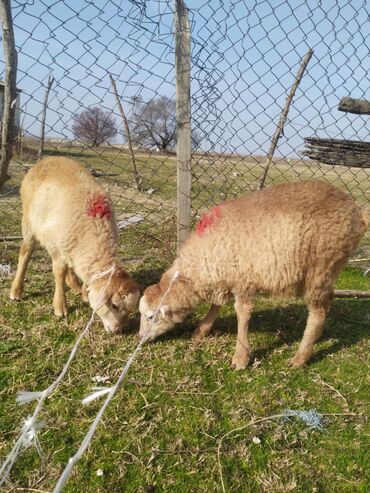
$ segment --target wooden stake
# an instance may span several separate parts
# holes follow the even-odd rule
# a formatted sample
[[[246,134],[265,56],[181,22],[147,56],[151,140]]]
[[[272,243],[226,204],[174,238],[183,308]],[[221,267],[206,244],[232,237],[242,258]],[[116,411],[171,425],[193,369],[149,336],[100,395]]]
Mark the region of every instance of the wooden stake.
[[[48,79],[48,83],[46,89],[44,99],[42,116],[41,117],[41,124],[40,141],[38,155],[38,159],[41,159],[42,157],[44,147],[45,131],[45,127],[46,115],[48,103],[48,99],[51,88],[52,85],[55,79],[50,75]]]
[[[16,83],[17,71],[17,52],[16,52],[12,18],[10,0],[0,0],[0,17],[2,22],[3,34],[3,45],[5,69],[5,80],[1,143],[0,174],[0,189],[6,181],[10,179],[8,172],[9,164],[13,153],[14,121],[17,97]]]
[[[188,12],[183,0],[175,0],[174,9],[175,22],[176,60],[176,106],[177,128],[177,247],[179,248],[188,236],[190,231],[191,215],[191,118],[190,95],[190,54],[191,50],[190,35],[190,29]]]
[[[259,182],[259,189],[263,189],[265,182],[272,159],[279,139],[282,135],[285,124],[291,103],[295,94],[297,88],[302,78],[306,68],[313,54],[313,50],[310,48],[306,54],[302,62],[294,83],[286,99],[285,105],[282,112],[271,143],[270,148],[266,157],[261,163],[261,166],[266,166],[260,177]]]
[[[118,95],[116,84],[111,74],[109,76],[114,94],[116,99],[117,104],[119,108],[123,123],[126,131],[129,149],[131,155],[131,159],[133,170],[133,172],[137,190],[141,191],[142,180],[137,170],[136,161],[132,144],[131,134],[127,118],[126,117],[121,100]]]

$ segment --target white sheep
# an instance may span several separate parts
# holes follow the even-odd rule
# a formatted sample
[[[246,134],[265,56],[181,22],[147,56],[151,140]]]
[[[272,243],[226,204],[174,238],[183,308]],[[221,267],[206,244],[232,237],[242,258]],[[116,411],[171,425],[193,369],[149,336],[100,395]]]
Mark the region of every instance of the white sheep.
[[[147,340],[153,340],[179,322],[202,301],[212,303],[211,309],[194,334],[194,338],[201,338],[209,333],[221,305],[234,297],[238,324],[237,342],[232,364],[237,369],[245,369],[250,359],[250,348],[248,340],[248,325],[256,293],[264,293],[303,297],[308,307],[308,320],[299,349],[291,361],[291,367],[298,368],[305,364],[311,356],[314,343],[321,335],[325,319],[330,307],[333,293],[332,285],[366,230],[369,222],[350,196],[330,184],[318,181],[305,181],[274,186],[238,199],[222,203],[205,214],[182,247],[172,267],[164,273],[159,283],[146,288],[140,302],[141,321],[140,335]],[[163,302],[163,306],[158,307],[171,281],[172,285]],[[173,280],[175,271],[178,279]]]
[[[40,161],[26,175],[21,186],[21,194],[23,209],[22,228],[23,236],[16,275],[11,287],[10,298],[17,301],[22,295],[27,266],[37,243],[46,248],[52,260],[52,267],[55,281],[54,310],[56,317],[67,315],[67,306],[64,287],[65,280],[75,291],[83,291],[91,306],[97,312],[107,331],[116,332],[121,329],[132,309],[137,305],[139,298],[139,290],[136,283],[123,268],[117,257],[117,230],[113,207],[110,197],[85,168],[75,161],[62,157],[50,157]]]

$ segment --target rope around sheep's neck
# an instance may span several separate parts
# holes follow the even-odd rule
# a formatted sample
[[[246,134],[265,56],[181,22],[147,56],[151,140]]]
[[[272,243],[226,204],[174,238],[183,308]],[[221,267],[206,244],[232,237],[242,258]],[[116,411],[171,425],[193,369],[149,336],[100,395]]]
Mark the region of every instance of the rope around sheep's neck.
[[[108,275],[109,275],[109,283],[117,269],[117,265],[114,265],[114,263],[111,267],[106,270],[92,275],[87,282],[88,287],[89,286],[96,281],[101,279]]]

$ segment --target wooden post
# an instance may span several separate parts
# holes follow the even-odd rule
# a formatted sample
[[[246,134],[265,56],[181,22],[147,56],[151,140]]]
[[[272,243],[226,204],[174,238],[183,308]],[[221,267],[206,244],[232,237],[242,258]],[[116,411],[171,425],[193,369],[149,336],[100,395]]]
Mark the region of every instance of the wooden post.
[[[26,102],[23,112],[23,117],[20,123],[19,136],[19,159],[23,164],[23,153],[24,135],[25,121],[25,117],[27,113],[27,104]]]
[[[121,101],[118,95],[116,84],[111,74],[109,76],[114,94],[117,102],[124,125],[126,131],[129,149],[131,156],[132,165],[133,169],[134,177],[136,183],[136,187],[139,191],[142,189],[141,184],[142,180],[137,170],[135,155],[133,149],[130,129]]]
[[[341,298],[370,298],[370,291],[352,290],[334,290],[334,297]]]
[[[175,52],[176,62],[176,109],[177,131],[177,249],[182,244],[189,235],[191,219],[191,120],[190,93],[190,29],[188,13],[184,0],[175,0],[174,4],[175,26],[175,40],[176,48]]]
[[[370,115],[370,101],[363,99],[356,99],[349,97],[343,97],[340,102],[338,106],[339,111],[347,112],[355,114],[363,114]]]
[[[46,115],[48,103],[48,99],[52,84],[53,84],[54,80],[54,78],[50,75],[48,79],[48,82],[45,93],[43,106],[43,110],[41,118],[40,145],[39,143],[38,159],[41,159],[42,157],[44,147],[45,131],[45,127]]]
[[[14,121],[17,97],[16,83],[17,71],[17,53],[15,47],[15,43],[11,10],[10,0],[0,0],[0,17],[2,22],[3,38],[3,46],[5,69],[5,81],[2,124],[1,147],[0,170],[0,189],[9,178],[8,170],[13,151],[14,125]]]
[[[305,70],[313,54],[313,50],[309,49],[304,58],[302,62],[294,83],[286,99],[285,105],[282,112],[271,143],[270,148],[266,157],[261,163],[261,166],[265,166],[263,171],[259,180],[259,189],[263,188],[274,153],[277,146],[278,141],[283,132],[284,127],[287,117],[291,103],[295,94],[297,88],[303,76]]]

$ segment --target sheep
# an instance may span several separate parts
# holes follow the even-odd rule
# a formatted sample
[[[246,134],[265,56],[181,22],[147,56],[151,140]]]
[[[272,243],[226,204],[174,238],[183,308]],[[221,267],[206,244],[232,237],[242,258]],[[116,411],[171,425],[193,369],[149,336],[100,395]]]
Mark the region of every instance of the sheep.
[[[289,362],[293,368],[302,367],[312,355],[314,343],[321,335],[325,319],[330,307],[333,294],[332,285],[368,227],[368,220],[350,196],[330,184],[319,181],[303,181],[277,185],[255,192],[248,196],[224,202],[213,208],[204,215],[183,245],[171,268],[162,275],[160,282],[147,288],[140,301],[139,308],[141,313],[140,334],[147,341],[152,341],[178,323],[202,301],[208,302],[212,305],[207,315],[193,334],[194,339],[200,340],[209,333],[221,306],[231,298],[235,300],[234,306],[237,317],[237,342],[231,365],[238,370],[245,369],[250,360],[251,352],[248,340],[248,325],[256,293],[265,293],[279,297],[290,296],[303,297],[308,309],[308,318],[303,338],[295,355]]]
[[[52,267],[55,283],[54,312],[57,317],[66,316],[68,312],[64,286],[65,281],[74,290],[82,293],[84,298],[96,312],[103,322],[106,331],[116,333],[122,328],[131,310],[137,306],[140,296],[137,284],[124,269],[117,257],[117,230],[112,202],[109,196],[85,168],[75,161],[62,157],[48,157],[40,161],[30,170],[22,181],[21,194],[23,209],[22,227],[23,239],[20,249],[17,271],[10,292],[10,299],[19,300],[22,294],[27,266],[37,243],[47,250],[52,260]]]

